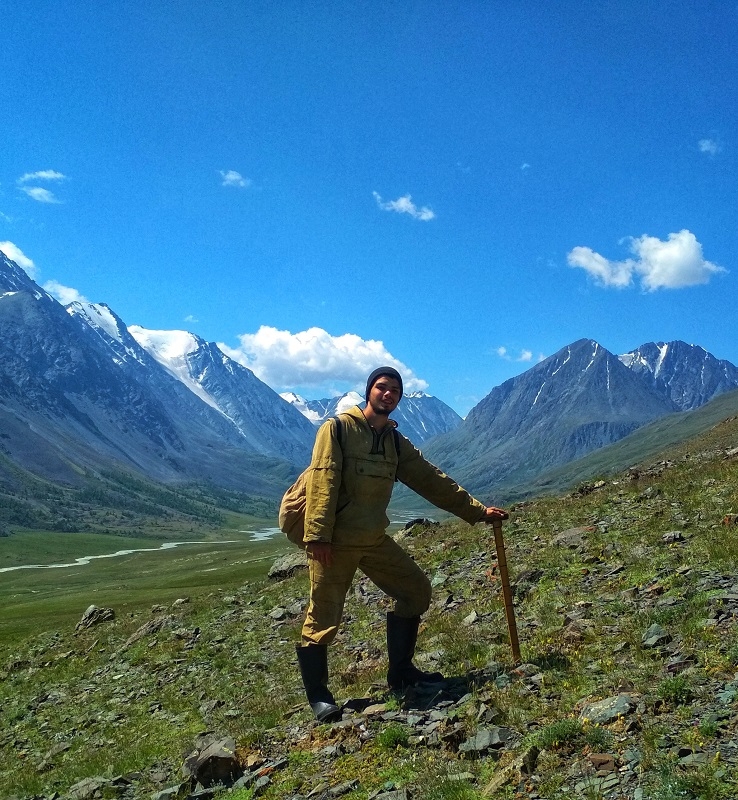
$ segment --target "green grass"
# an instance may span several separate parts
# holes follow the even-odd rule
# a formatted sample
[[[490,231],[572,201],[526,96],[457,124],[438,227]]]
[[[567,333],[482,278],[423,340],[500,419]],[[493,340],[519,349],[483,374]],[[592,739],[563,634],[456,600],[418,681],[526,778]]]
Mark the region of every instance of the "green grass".
[[[500,723],[516,731],[517,741],[498,761],[485,755],[462,761],[451,746],[425,746],[407,719],[402,698],[392,697],[384,714],[345,726],[313,726],[296,667],[294,649],[308,587],[305,574],[277,584],[264,578],[273,558],[291,550],[283,539],[258,544],[237,533],[243,518],[229,511],[226,526],[204,534],[210,541],[173,550],[133,554],[63,569],[22,570],[0,574],[0,796],[62,795],[82,776],[142,772],[141,797],[162,789],[148,776],[157,763],[176,784],[183,757],[201,731],[212,730],[235,737],[240,756],[286,757],[286,765],[271,775],[263,800],[310,794],[317,786],[359,781],[348,797],[364,800],[379,789],[402,788],[431,800],[478,800],[487,782],[532,743],[540,748],[538,795],[553,800],[574,796],[572,765],[585,763],[590,752],[620,753],[634,747],[642,754],[639,777],[646,797],[658,800],[725,800],[736,796],[737,769],[716,756],[723,743],[736,737],[734,673],[738,667],[738,632],[724,624],[719,631],[703,623],[714,601],[713,580],[732,580],[738,551],[734,530],[721,525],[723,515],[738,511],[738,464],[709,451],[738,444],[738,420],[664,456],[671,466],[635,481],[623,475],[595,490],[526,502],[515,508],[504,530],[512,583],[532,574],[515,604],[525,669],[514,671],[498,579],[489,569],[496,559],[490,531],[451,521],[431,530],[420,527],[402,543],[430,576],[446,576],[419,631],[419,654],[436,653],[423,666],[457,676],[476,674],[495,661],[503,675],[475,683],[440,729],[462,740],[478,731],[480,706],[497,709]],[[385,702],[384,599],[349,592],[344,623],[330,658],[332,688],[339,699],[362,698]],[[136,537],[31,532],[0,539],[0,564],[48,563],[201,535],[184,527]],[[632,717],[595,727],[579,719],[584,704],[631,691],[639,705]],[[689,657],[689,667],[674,675],[667,665],[669,654],[641,647],[641,636],[653,621],[663,625]],[[76,633],[75,625],[90,603],[115,609],[115,621]],[[683,747],[702,747],[711,753],[707,765],[679,768],[675,753]],[[127,645],[130,637],[162,613],[176,618],[173,625]],[[582,547],[573,550],[555,543],[557,534],[571,527],[584,527]],[[277,606],[297,608],[285,622],[275,622],[269,613]],[[507,800],[524,791],[513,780],[494,796]],[[683,542],[667,545],[661,537],[674,529],[684,532]],[[221,795],[249,800],[252,791]],[[474,610],[477,622],[464,624]]]
[[[145,550],[111,558],[95,559],[86,564],[51,569],[18,569],[0,574],[0,649],[29,635],[75,626],[88,606],[113,607],[119,617],[156,604],[167,604],[181,597],[198,596],[211,591],[236,586],[250,579],[263,577],[266,563],[288,547],[281,539],[254,543],[247,535],[228,532],[206,544],[186,544],[173,550],[152,550],[172,540],[81,534],[28,532],[0,539],[0,562],[4,565],[73,563],[84,556],[109,554],[122,550]]]

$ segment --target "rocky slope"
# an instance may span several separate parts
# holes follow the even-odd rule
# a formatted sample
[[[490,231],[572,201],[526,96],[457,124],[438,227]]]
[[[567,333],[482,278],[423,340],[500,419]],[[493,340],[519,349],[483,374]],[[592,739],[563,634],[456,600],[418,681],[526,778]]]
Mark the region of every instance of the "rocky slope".
[[[720,799],[738,796],[738,583],[734,572],[738,548],[738,419],[728,419],[704,435],[612,479],[583,485],[569,495],[525,503],[515,507],[504,531],[523,661],[513,664],[500,590],[501,576],[489,530],[460,524],[416,525],[397,536],[433,579],[434,597],[420,634],[418,663],[450,677],[432,689],[393,698],[384,689],[384,598],[364,579],[357,581],[347,604],[345,622],[331,653],[331,684],[343,708],[343,720],[328,726],[310,720],[293,658],[308,585],[299,558],[272,567],[270,578],[107,621],[39,635],[10,649],[0,662],[0,790],[20,798],[204,798],[382,798],[386,800],[474,800],[485,797],[558,800],[571,797],[623,800]]]

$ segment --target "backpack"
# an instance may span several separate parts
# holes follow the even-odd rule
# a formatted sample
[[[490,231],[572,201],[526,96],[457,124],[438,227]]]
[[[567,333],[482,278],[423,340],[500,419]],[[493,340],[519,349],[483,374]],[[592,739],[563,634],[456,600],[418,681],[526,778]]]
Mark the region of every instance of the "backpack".
[[[311,467],[308,467],[299,475],[297,479],[287,490],[283,496],[280,505],[278,519],[279,528],[293,544],[304,549],[306,545],[304,538],[304,527],[306,511],[306,491],[307,477]],[[339,417],[335,417],[336,432],[340,447],[342,447],[342,424]]]
[[[306,545],[304,538],[304,530],[306,510],[306,491],[307,477],[311,468],[309,467],[300,474],[295,482],[287,490],[283,496],[279,507],[278,524],[280,529],[294,545],[304,549]],[[339,444],[342,448],[343,426],[339,416],[335,417],[336,432]],[[393,429],[394,441],[397,454],[399,455],[399,435],[396,429]]]

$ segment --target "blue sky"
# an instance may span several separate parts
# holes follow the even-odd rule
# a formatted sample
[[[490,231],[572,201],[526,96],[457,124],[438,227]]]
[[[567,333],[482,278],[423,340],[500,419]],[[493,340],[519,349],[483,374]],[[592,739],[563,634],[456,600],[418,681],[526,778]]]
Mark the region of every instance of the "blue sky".
[[[4,11],[0,70],[0,247],[57,297],[107,303],[126,323],[156,330],[185,329],[218,343],[278,391],[293,390],[313,399],[361,386],[371,368],[387,361],[403,368],[408,388],[425,389],[464,414],[493,388],[580,337],[592,338],[616,354],[648,342],[682,339],[738,364],[733,305],[737,296],[738,3],[622,0],[615,2],[367,2],[135,0],[25,0]]]

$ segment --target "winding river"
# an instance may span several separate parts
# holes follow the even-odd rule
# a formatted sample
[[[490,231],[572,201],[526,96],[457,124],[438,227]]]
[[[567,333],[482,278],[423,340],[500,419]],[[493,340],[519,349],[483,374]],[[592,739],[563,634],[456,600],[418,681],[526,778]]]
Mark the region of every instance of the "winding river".
[[[114,558],[141,552],[151,552],[167,550],[189,545],[208,545],[212,547],[235,543],[239,540],[223,540],[221,541],[200,541],[166,542],[157,547],[128,549],[119,550],[113,553],[79,557],[69,562],[50,564],[29,564],[10,567],[0,568],[0,573],[31,569],[62,569],[87,565],[94,560]],[[253,530],[238,531],[251,535],[251,541],[265,541],[280,531],[277,527],[267,527]]]

